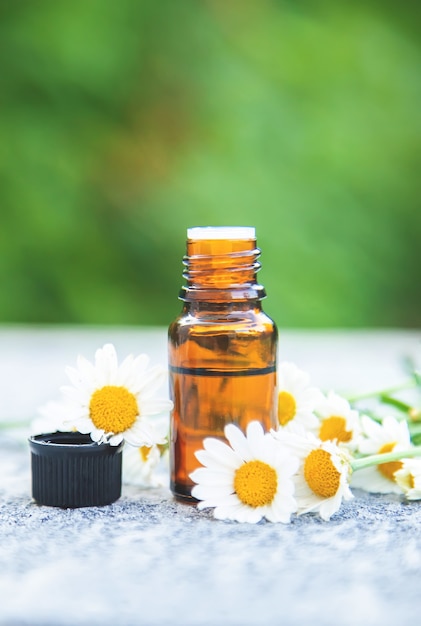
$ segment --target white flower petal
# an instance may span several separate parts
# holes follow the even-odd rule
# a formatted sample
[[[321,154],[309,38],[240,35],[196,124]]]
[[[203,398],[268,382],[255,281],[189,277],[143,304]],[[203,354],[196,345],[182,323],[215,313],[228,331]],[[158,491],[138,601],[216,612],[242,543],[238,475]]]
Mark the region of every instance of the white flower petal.
[[[392,416],[388,416],[380,424],[367,416],[361,416],[361,423],[364,437],[359,441],[359,450],[362,455],[380,454],[394,450],[395,451],[404,450],[411,446],[409,429],[406,420],[398,420]],[[356,471],[352,478],[352,485],[356,487],[372,493],[402,493],[402,490],[396,482],[382,473],[379,466],[375,466]]]
[[[123,438],[122,434],[118,434],[110,437],[108,441],[111,446],[116,446],[120,444],[123,440]]]
[[[319,508],[319,513],[321,518],[326,521],[329,521],[331,516],[339,510],[341,503],[341,498],[336,496],[331,498],[323,500]]]
[[[150,361],[149,356],[146,354],[142,353],[135,358],[133,363],[133,367],[136,372],[137,375],[141,375],[144,373],[148,366]]]
[[[263,514],[262,507],[257,507],[255,508],[247,506],[243,506],[237,510],[235,519],[241,523],[258,523],[263,518]]]
[[[67,400],[75,405],[79,405],[88,406],[89,404],[89,396],[80,389],[78,388],[67,386],[62,386],[60,389],[61,393],[65,396]]]
[[[87,434],[94,430],[93,428],[92,421],[88,418],[80,418],[75,421],[75,426],[78,431],[84,434]],[[102,433],[104,431],[98,431]]]
[[[242,460],[247,461],[251,460],[253,456],[248,443],[247,439],[238,427],[233,424],[228,424],[225,428],[224,432],[227,439],[232,447],[234,451]]]
[[[405,495],[408,500],[417,500],[421,499],[421,459],[417,458],[413,458],[411,459],[402,459],[402,465],[401,469],[397,470],[394,475],[396,481],[399,487],[404,491]]]
[[[94,384],[95,380],[95,376],[96,374],[94,365],[87,360],[86,358],[81,355],[77,356],[77,368],[79,371],[81,376],[87,383]]]
[[[199,468],[190,473],[190,478],[195,482],[199,483],[203,485],[228,486],[233,492],[233,481],[232,472],[225,471],[214,471],[207,468]]]
[[[226,444],[216,439],[212,438],[205,438],[203,441],[203,445],[206,452],[217,462],[222,464],[231,466],[237,468],[240,464],[240,459],[236,453]]]
[[[97,429],[95,428],[91,430],[90,435],[92,440],[96,442],[106,441],[105,440],[105,434],[103,430]],[[79,432],[83,432],[82,430]]]
[[[115,348],[112,344],[105,344],[102,349],[97,349],[95,356],[95,365],[98,376],[98,383],[103,386],[112,384],[116,374],[118,366],[117,356]]]
[[[252,456],[257,458],[262,456],[268,450],[270,450],[270,443],[266,445],[264,441],[265,435],[262,425],[256,421],[252,421],[247,427],[246,434],[247,432],[247,441],[248,447]]]
[[[288,523],[290,522],[292,513],[296,511],[297,507],[295,499],[289,496],[284,495],[282,498],[276,497],[271,504],[266,507],[265,517],[268,521],[275,522]]]
[[[122,386],[126,387],[130,386],[132,375],[134,358],[132,354],[129,354],[118,367],[114,384],[118,386]]]
[[[217,502],[220,501],[217,499],[227,496],[232,495],[233,491],[232,486],[228,485],[208,485],[196,484],[192,489],[192,496],[197,499],[206,501],[213,500]]]
[[[131,445],[138,447],[146,446],[149,447],[154,445],[166,443],[166,438],[162,436],[159,430],[155,429],[153,424],[145,419],[136,422],[130,429],[126,430],[123,434],[124,439]]]
[[[152,396],[163,384],[166,378],[166,371],[159,366],[155,366],[138,377],[135,383],[133,383],[133,389],[135,393],[144,395],[142,396],[146,399]]]
[[[219,495],[213,499],[209,499],[198,502],[197,507],[200,511],[206,508],[223,507],[230,508],[234,507],[238,507],[241,503],[239,503],[238,497],[234,494],[230,493],[225,495]]]
[[[150,398],[149,400],[145,400],[142,396],[138,401],[139,413],[141,417],[145,415],[157,415],[168,412],[173,408],[173,402],[165,398]]]
[[[351,481],[351,486],[357,488],[358,488],[370,493],[381,493],[383,494],[392,493],[401,494],[402,490],[398,483],[388,478],[381,473],[377,465],[359,470],[353,473]]]
[[[78,369],[71,367],[65,367],[65,372],[70,381],[75,387],[79,389],[79,388],[83,387],[83,383],[84,381],[83,377]]]
[[[212,467],[215,469],[220,469],[222,470],[228,468],[233,469],[237,469],[241,463],[241,461],[235,454],[231,455],[227,455],[223,454],[219,456],[209,452],[206,450],[197,450],[194,454],[198,460],[203,466],[208,467]]]
[[[240,521],[237,518],[237,512],[241,510],[242,505],[237,503],[229,505],[218,505],[214,504],[214,515],[215,519],[236,521]]]

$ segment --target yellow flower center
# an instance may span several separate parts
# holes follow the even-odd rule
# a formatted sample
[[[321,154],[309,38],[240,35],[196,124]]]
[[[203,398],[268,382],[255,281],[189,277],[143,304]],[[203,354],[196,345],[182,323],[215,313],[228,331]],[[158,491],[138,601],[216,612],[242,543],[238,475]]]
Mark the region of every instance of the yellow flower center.
[[[139,413],[138,405],[135,396],[124,387],[118,386],[107,385],[99,389],[92,394],[89,407],[90,417],[96,428],[103,430],[107,433],[112,433],[116,434],[124,432],[134,424]]]
[[[338,416],[331,416],[322,420],[319,434],[319,438],[323,441],[332,440],[330,441],[336,440],[345,443],[350,441],[352,437],[352,431],[346,431],[346,422],[345,418]]]
[[[409,473],[400,477],[399,484],[404,488],[408,490],[414,489],[415,487],[415,479],[413,473]]]
[[[152,448],[149,446],[142,446],[138,448],[138,449],[142,462],[146,462],[148,459]]]
[[[340,473],[333,464],[330,453],[320,448],[311,451],[304,461],[304,476],[307,483],[311,490],[317,495],[323,498],[329,498],[334,496],[338,491],[340,484]]]
[[[378,470],[383,474],[383,476],[392,481],[395,482],[394,476],[395,472],[402,468],[403,466],[402,462],[398,461],[394,461],[390,462],[377,465]],[[379,449],[378,454],[382,454],[390,452],[395,448],[396,442],[395,442],[385,444]]]
[[[278,485],[277,474],[274,468],[258,459],[244,463],[235,473],[234,478],[234,488],[241,502],[254,508],[266,505],[271,503],[276,494]]]
[[[289,421],[293,419],[296,413],[296,404],[295,399],[290,393],[285,391],[281,391],[278,395],[278,420],[281,426],[285,426]]]

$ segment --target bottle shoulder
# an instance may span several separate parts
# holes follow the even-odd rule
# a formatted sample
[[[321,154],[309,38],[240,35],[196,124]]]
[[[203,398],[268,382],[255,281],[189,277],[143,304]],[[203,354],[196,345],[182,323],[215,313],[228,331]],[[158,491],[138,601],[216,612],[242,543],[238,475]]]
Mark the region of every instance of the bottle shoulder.
[[[265,313],[261,310],[252,310],[233,311],[223,315],[214,312],[210,313],[202,313],[198,315],[191,312],[183,312],[170,324],[168,332],[170,338],[177,338],[210,335],[260,335],[271,336],[276,339],[278,332],[275,322]]]
[[[197,317],[191,314],[184,314],[178,317],[169,327],[169,353],[170,363],[177,366],[193,367],[212,367],[237,370],[252,367],[258,368],[272,366],[276,363],[277,344],[278,336],[276,325],[262,310],[255,312],[232,312],[228,315],[221,316],[209,315]]]
[[[217,311],[203,311],[199,312],[191,311],[184,311],[171,322],[170,328],[178,327],[220,325],[243,325],[250,326],[255,325],[276,326],[275,322],[263,310],[251,309],[242,309],[225,312]]]

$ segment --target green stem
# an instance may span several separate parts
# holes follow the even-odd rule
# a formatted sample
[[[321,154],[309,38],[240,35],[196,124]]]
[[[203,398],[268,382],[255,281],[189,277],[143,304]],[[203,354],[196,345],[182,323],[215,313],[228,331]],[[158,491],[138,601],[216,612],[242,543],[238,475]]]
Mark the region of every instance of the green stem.
[[[408,414],[412,407],[408,404],[390,396],[389,394],[384,393],[379,396],[379,400],[383,403],[393,406],[402,412],[408,415]]]
[[[373,455],[352,460],[351,465],[353,471],[373,466],[400,460],[404,458],[412,458],[421,456],[421,446],[415,446],[406,450],[402,450],[394,452]]]
[[[415,422],[409,422],[408,420],[408,428],[411,435],[412,436],[421,434],[421,425],[419,422],[413,423]]]
[[[404,390],[413,388],[417,386],[417,383],[414,379],[400,385],[383,390],[380,390],[372,392],[368,392],[363,394],[352,396],[348,396],[347,398],[350,403],[357,402],[361,400],[372,398],[380,396],[388,395]]]

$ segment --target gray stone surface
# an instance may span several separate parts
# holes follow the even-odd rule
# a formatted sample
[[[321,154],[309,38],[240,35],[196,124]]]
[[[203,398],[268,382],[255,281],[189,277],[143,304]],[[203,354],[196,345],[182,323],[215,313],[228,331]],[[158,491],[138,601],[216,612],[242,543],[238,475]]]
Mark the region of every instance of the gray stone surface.
[[[38,506],[31,500],[29,452],[25,429],[10,429],[0,432],[0,624],[14,626],[91,625],[152,625],[244,626],[262,624],[340,626],[418,624],[421,607],[421,502],[406,503],[398,496],[375,496],[357,492],[328,523],[311,514],[297,518],[289,525],[262,522],[255,526],[213,520],[211,511],[199,512],[195,507],[175,502],[167,490],[124,487],[121,499],[108,507],[65,510]],[[316,383],[339,389],[338,361],[345,363],[341,381],[347,382],[351,372],[354,385],[378,383],[379,369],[387,383],[396,381],[399,356],[410,351],[417,355],[419,336],[415,333],[330,334],[290,334],[284,343],[293,347],[288,358],[312,373]],[[19,390],[2,387],[2,419],[11,418],[10,404],[16,396],[21,412],[36,406],[30,396],[23,403],[15,394],[25,392],[25,373],[32,372],[38,383],[36,397],[48,394],[51,383],[48,373],[73,362],[78,351],[90,357],[106,332],[60,334],[9,329],[0,337],[3,347],[0,369],[5,384],[8,354],[16,374],[21,363]],[[155,351],[158,359],[164,350],[165,334],[162,330],[155,335],[136,332],[106,338],[134,352],[140,352],[148,337],[162,347]],[[13,419],[25,417],[16,410]]]
[[[167,624],[194,625],[317,624],[329,626],[364,624],[417,624],[421,608],[420,589],[421,559],[421,504],[405,504],[397,496],[369,496],[361,492],[327,523],[310,514],[296,519],[289,525],[261,522],[257,526],[215,521],[210,512],[199,512],[195,507],[175,502],[165,489],[144,490],[125,487],[121,500],[109,506],[67,510],[39,506],[32,502],[28,489],[30,480],[28,454],[22,446],[1,446],[0,469],[5,485],[0,492],[1,569],[0,574],[1,624],[26,625]]]

